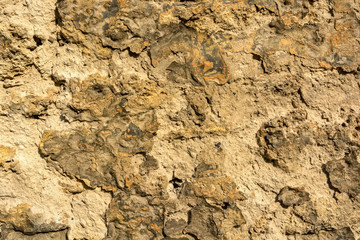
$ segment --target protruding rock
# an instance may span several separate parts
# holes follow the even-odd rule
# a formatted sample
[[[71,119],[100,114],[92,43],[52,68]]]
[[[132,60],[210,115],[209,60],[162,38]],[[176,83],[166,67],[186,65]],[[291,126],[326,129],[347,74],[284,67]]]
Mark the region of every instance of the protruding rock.
[[[15,155],[15,149],[13,148],[1,145],[0,146],[0,167],[1,167],[5,170],[13,170],[16,165],[18,162],[18,161],[14,159]]]
[[[325,170],[327,174],[329,180],[329,184],[331,188],[337,191],[347,193],[351,197],[356,197],[360,192],[360,164],[358,159],[359,157],[359,151],[353,151],[349,153],[344,159],[331,161],[325,164]]]
[[[277,197],[277,201],[279,201],[283,207],[287,207],[300,205],[310,200],[309,193],[308,193],[302,188],[297,188],[287,187],[283,187]]]

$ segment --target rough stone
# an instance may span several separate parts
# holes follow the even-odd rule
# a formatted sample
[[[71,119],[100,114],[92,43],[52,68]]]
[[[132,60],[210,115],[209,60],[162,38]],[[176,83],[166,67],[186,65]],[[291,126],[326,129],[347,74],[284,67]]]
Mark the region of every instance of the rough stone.
[[[325,170],[327,174],[329,182],[330,187],[335,190],[340,192],[344,192],[348,194],[352,197],[356,197],[360,192],[360,183],[359,179],[360,175],[359,176],[360,170],[360,164],[358,160],[358,151],[348,153],[346,157],[341,160],[337,160],[329,161],[325,166]]]
[[[180,240],[213,239],[285,239],[360,239],[360,163],[358,155],[360,148],[360,77],[360,4],[354,0],[287,0],[281,1],[259,0],[210,0],[188,1],[156,0],[151,1],[131,0],[0,0],[0,239],[92,239],[176,239]]]
[[[15,165],[16,167],[17,162],[14,158],[15,154],[15,149],[10,147],[2,146],[0,146],[0,166],[5,170],[14,169]]]
[[[310,200],[309,195],[310,194],[300,188],[296,188],[284,187],[280,192],[277,197],[277,200],[283,205],[281,206],[287,207],[299,205],[304,204],[305,202]]]

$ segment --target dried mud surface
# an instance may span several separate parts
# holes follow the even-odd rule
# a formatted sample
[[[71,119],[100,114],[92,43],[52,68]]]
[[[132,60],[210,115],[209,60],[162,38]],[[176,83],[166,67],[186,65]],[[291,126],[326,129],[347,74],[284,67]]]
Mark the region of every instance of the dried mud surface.
[[[214,239],[359,240],[360,234],[360,2],[356,0],[204,0],[188,1],[152,0],[0,0],[0,240],[28,240],[67,239],[71,240],[126,239],[210,240]]]

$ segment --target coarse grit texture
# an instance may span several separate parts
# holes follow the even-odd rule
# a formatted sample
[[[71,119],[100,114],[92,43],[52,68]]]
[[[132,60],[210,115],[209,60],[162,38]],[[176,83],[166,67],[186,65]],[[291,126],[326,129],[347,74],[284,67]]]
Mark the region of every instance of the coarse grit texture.
[[[360,240],[360,0],[62,0],[0,0],[0,240],[223,240]]]

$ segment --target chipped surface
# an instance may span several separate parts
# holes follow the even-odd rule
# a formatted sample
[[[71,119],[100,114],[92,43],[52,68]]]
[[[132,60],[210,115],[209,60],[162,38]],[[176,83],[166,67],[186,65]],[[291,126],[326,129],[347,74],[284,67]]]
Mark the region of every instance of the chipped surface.
[[[360,239],[360,151],[359,65],[360,61],[360,4],[353,0],[288,0],[280,1],[258,0],[143,1],[137,0],[33,0],[0,1],[0,239],[8,240],[17,239],[110,239],[232,239]]]

